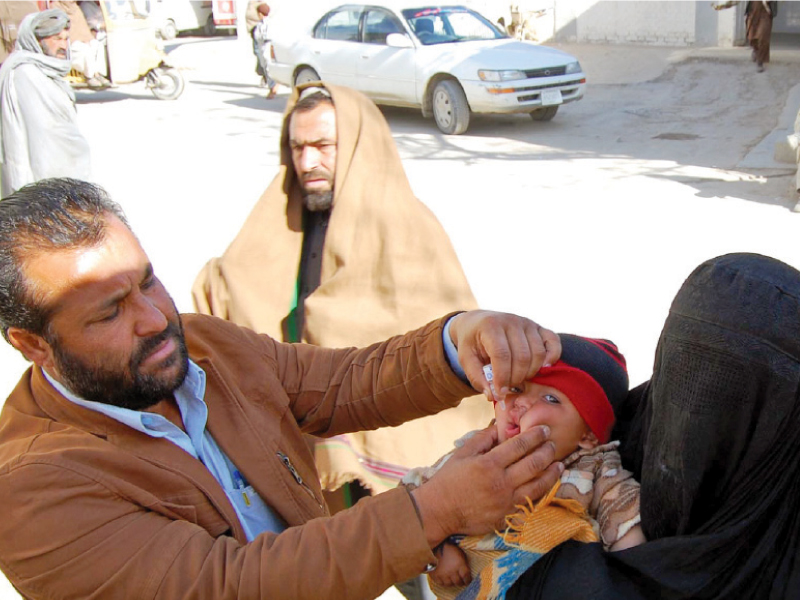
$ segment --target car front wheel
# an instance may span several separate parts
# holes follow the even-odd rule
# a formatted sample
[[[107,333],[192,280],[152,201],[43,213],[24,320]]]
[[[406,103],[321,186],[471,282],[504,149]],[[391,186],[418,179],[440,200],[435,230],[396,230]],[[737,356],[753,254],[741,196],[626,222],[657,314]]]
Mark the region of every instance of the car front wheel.
[[[455,135],[464,133],[468,128],[470,117],[470,110],[463,90],[457,81],[448,79],[438,82],[434,88],[432,102],[433,113],[436,124],[443,133]]]
[[[164,24],[160,32],[163,39],[166,40],[171,40],[177,37],[178,33],[176,25],[170,18]]]
[[[295,87],[310,82],[321,81],[319,76],[314,69],[308,67],[304,67],[299,71],[295,77],[294,81]]]
[[[550,121],[555,117],[559,107],[556,105],[538,109],[530,113],[530,117],[535,121]]]

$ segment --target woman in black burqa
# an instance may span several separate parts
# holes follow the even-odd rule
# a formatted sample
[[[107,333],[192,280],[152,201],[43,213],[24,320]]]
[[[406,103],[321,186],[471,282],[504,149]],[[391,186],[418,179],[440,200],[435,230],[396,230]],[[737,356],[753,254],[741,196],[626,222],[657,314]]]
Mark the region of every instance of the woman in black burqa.
[[[734,254],[713,259],[699,266],[683,285],[673,303],[658,344],[652,380],[630,392],[626,406],[619,414],[615,439],[622,439],[623,462],[641,482],[642,525],[649,543],[622,552],[605,554],[598,544],[566,543],[541,559],[512,588],[508,599],[736,599],[800,599],[800,328],[800,272],[776,260],[754,254]]]

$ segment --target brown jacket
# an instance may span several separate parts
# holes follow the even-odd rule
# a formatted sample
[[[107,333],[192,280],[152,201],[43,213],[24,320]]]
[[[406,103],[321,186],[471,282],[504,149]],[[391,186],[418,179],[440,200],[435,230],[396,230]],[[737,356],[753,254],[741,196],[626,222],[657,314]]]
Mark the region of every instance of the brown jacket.
[[[283,534],[262,534],[249,544],[223,489],[201,463],[167,440],[153,439],[103,415],[75,405],[56,392],[36,366],[25,373],[0,413],[0,550],[0,567],[26,598],[234,599],[373,598],[391,584],[418,574],[433,558],[407,492],[400,488],[360,502],[353,509],[328,517],[311,454],[301,433],[328,436],[364,427],[391,426],[423,414],[420,405],[432,412],[452,406],[472,391],[452,373],[443,357],[441,320],[408,334],[368,348],[332,350],[310,346],[283,344],[216,318],[187,314],[184,319],[190,355],[207,375],[208,430],[269,506],[290,526]]]

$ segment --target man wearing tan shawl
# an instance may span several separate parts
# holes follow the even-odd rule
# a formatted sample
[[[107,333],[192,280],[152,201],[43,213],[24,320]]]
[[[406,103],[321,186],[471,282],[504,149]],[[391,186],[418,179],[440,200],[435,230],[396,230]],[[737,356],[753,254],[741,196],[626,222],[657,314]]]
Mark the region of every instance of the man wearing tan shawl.
[[[304,241],[304,221],[310,220],[294,165],[290,145],[290,124],[299,93],[295,91],[288,105],[281,138],[281,168],[224,255],[208,262],[195,281],[193,295],[197,311],[215,315],[283,340],[300,341],[327,347],[362,346],[415,328],[446,312],[475,308],[476,303],[448,237],[434,215],[413,194],[385,118],[370,100],[353,90],[326,84],[311,84],[319,89],[302,91],[304,95],[321,90],[331,98],[335,112],[335,167],[332,174],[332,207],[324,236],[318,286],[306,296],[297,283]],[[355,479],[375,494],[394,486],[408,468],[430,463],[449,449],[450,441],[473,428],[484,428],[492,418],[491,404],[481,399],[467,399],[457,408],[396,427],[320,440],[316,443],[315,456],[323,488],[331,491]],[[295,336],[291,331],[293,323],[302,323]],[[306,260],[314,270],[311,250]],[[295,316],[294,306],[302,306]]]

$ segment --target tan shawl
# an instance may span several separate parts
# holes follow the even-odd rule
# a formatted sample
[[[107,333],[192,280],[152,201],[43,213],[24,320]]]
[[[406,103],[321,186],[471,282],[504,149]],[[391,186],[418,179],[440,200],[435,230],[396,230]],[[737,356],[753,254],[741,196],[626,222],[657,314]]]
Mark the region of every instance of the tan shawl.
[[[320,286],[305,302],[304,342],[330,347],[363,346],[412,329],[452,311],[476,308],[476,303],[448,236],[430,210],[413,195],[387,123],[378,108],[362,94],[349,89],[325,84],[335,102],[338,136],[333,208],[326,236]],[[283,340],[283,325],[293,305],[302,244],[302,202],[293,167],[288,142],[288,119],[285,119],[281,139],[281,168],[222,257],[210,260],[198,276],[192,291],[197,311],[215,315]],[[394,486],[408,467],[431,463],[449,449],[448,441],[487,423],[493,417],[490,403],[474,398],[451,410],[397,427],[321,440],[315,449],[322,485],[330,491],[355,478],[377,493]],[[296,90],[287,107],[287,115],[297,100]]]

